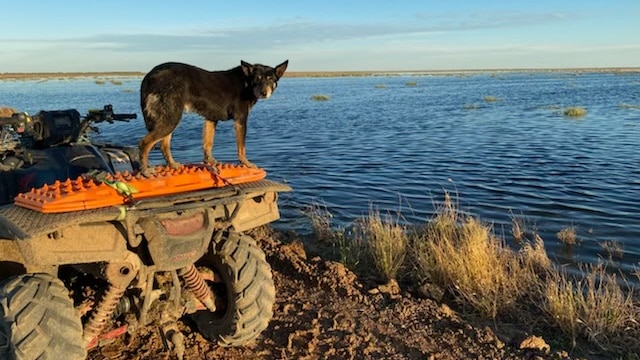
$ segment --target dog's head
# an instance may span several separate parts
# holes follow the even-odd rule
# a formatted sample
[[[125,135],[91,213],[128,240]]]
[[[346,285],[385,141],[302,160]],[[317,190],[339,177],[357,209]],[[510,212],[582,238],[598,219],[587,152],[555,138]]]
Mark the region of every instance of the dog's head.
[[[288,64],[288,60],[287,60],[273,68],[269,66],[258,64],[253,65],[241,60],[241,67],[243,72],[247,79],[248,86],[253,89],[253,93],[257,99],[264,98],[269,98],[277,86],[277,81],[283,76]]]

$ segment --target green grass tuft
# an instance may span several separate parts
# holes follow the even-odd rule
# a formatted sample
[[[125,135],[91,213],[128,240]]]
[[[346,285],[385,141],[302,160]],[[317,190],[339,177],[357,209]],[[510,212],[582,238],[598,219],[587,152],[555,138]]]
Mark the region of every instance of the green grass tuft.
[[[328,95],[320,94],[316,94],[311,97],[312,100],[317,101],[326,101],[330,100],[330,96]]]
[[[586,115],[587,114],[587,110],[581,107],[568,107],[570,108],[565,108],[563,111],[564,116],[571,117],[581,117]]]

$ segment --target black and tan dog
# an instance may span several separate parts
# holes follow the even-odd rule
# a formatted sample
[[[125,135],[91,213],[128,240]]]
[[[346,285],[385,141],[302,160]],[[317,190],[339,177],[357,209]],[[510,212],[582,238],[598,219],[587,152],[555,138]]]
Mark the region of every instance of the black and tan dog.
[[[145,76],[141,84],[141,106],[148,134],[139,141],[141,173],[145,175],[153,174],[153,170],[148,167],[148,156],[153,147],[161,141],[160,147],[168,166],[175,168],[181,166],[172,157],[170,147],[172,133],[178,125],[184,111],[196,113],[205,118],[202,136],[204,161],[209,164],[216,164],[212,154],[216,126],[218,121],[233,119],[237,146],[238,161],[250,167],[257,167],[246,158],[245,143],[249,111],[258,99],[270,97],[277,86],[277,81],[283,76],[288,64],[288,60],[274,68],[259,64],[253,65],[242,61],[240,66],[224,71],[209,71],[187,64],[171,62],[156,66]]]

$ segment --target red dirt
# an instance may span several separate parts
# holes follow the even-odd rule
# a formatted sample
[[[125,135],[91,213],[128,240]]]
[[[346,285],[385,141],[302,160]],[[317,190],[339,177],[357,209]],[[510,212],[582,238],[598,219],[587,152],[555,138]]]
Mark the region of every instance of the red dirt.
[[[570,359],[566,352],[555,349],[551,352],[542,338],[530,336],[526,341],[522,341],[529,333],[516,342],[508,338],[500,338],[488,327],[467,322],[448,306],[431,300],[418,298],[400,289],[395,283],[374,287],[364,285],[355,274],[339,263],[316,257],[308,257],[300,241],[285,242],[264,236],[259,242],[272,266],[277,295],[273,318],[268,328],[252,343],[240,348],[224,348],[205,340],[193,329],[181,322],[180,326],[185,338],[185,360],[204,359],[458,359]],[[89,354],[89,359],[136,359],[176,359],[175,355],[165,348],[156,327],[141,328],[135,335],[126,335],[109,344],[93,350]]]

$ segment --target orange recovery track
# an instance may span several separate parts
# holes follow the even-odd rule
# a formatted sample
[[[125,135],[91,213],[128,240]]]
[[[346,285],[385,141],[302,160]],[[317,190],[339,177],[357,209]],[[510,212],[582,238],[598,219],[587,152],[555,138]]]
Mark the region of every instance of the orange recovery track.
[[[139,174],[131,174],[127,172],[106,175],[107,181],[123,182],[137,189],[132,195],[135,200],[196,190],[200,190],[261,180],[266,177],[266,173],[263,169],[249,168],[241,165],[227,164],[216,164],[217,171],[204,165],[184,165],[177,169],[172,169],[168,167],[157,167],[155,175],[144,177]],[[57,181],[51,185],[45,185],[38,189],[33,189],[29,192],[18,194],[14,200],[16,205],[44,213],[55,213],[85,210],[124,204],[131,199],[105,183],[90,177],[79,177],[75,180]]]

